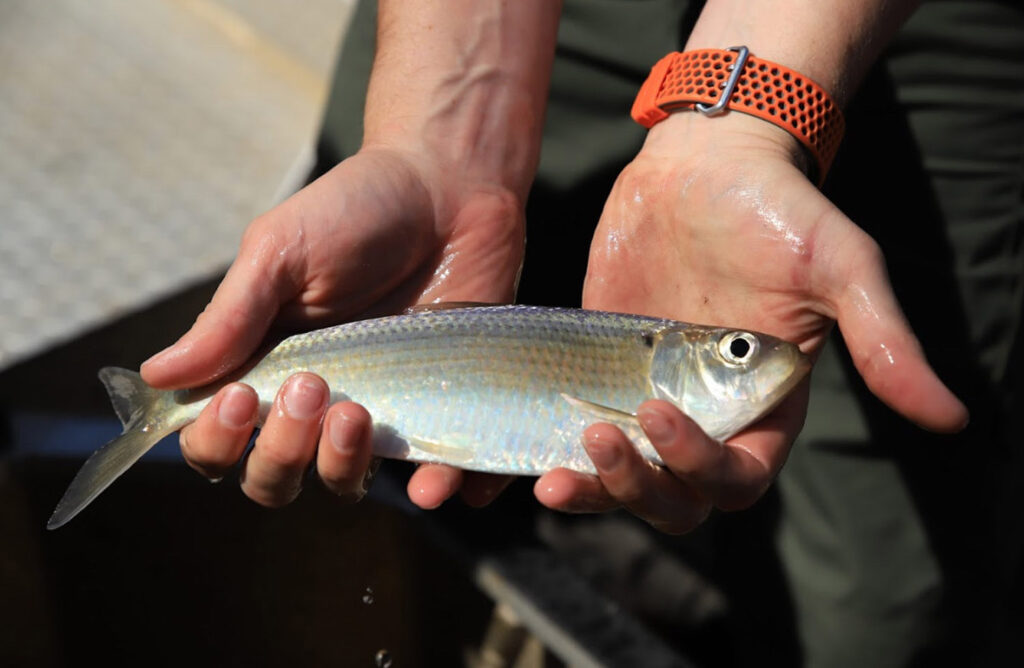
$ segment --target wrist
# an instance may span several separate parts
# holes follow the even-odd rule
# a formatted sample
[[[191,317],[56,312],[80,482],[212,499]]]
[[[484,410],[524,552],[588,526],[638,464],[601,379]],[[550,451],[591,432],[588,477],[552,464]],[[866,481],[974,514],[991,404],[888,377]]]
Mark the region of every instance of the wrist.
[[[730,113],[711,118],[692,112],[673,113],[650,129],[641,152],[646,157],[665,159],[706,161],[701,167],[714,167],[717,160],[736,158],[747,160],[767,159],[787,162],[807,175],[812,168],[810,157],[799,141],[791,134],[779,127],[758,118],[740,113]]]
[[[395,146],[388,142],[364,143],[354,158],[359,160],[360,169],[387,176],[390,185],[396,187],[398,192],[417,195],[413,200],[404,200],[403,207],[409,207],[411,202],[418,202],[418,211],[430,210],[431,216],[422,220],[431,221],[441,235],[447,234],[447,229],[468,206],[477,207],[483,206],[492,212],[499,209],[505,212],[500,218],[510,221],[521,221],[527,196],[502,183],[476,174],[467,175],[462,169],[453,169],[450,163],[442,159],[434,152],[412,145]]]
[[[386,149],[415,157],[415,162],[432,173],[443,175],[447,180],[481,187],[506,189],[525,200],[539,162],[541,133],[543,118],[531,105],[515,99],[515,93],[507,90],[485,90],[491,86],[483,85],[481,90],[460,100],[444,100],[447,94],[427,91],[420,98],[423,108],[409,114],[383,114],[373,119],[374,110],[368,105],[362,150]]]
[[[707,118],[725,115],[727,111],[756,117],[786,132],[799,141],[811,155],[814,181],[823,182],[843,134],[844,124],[842,114],[826,91],[807,77],[784,66],[752,55],[745,45],[727,49],[704,49],[668,54],[656,63],[639,91],[631,111],[634,120],[649,129],[678,112],[696,112]]]

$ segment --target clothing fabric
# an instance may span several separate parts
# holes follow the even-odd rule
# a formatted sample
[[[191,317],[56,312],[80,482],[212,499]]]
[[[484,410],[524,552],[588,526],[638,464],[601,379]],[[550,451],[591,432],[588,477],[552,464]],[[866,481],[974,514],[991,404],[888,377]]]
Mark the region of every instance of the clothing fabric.
[[[1016,638],[1024,620],[1024,445],[1021,437],[1024,270],[1024,8],[1014,2],[965,0],[924,2],[874,68],[847,110],[847,135],[825,187],[826,194],[882,246],[896,293],[934,368],[972,411],[970,428],[955,437],[928,434],[894,414],[867,391],[836,332],[814,369],[807,423],[774,490],[751,511],[717,517],[692,537],[662,540],[700,563],[729,596],[728,647],[718,647],[716,664],[838,666],[987,665],[1024,657]],[[564,6],[537,179],[527,207],[528,245],[518,300],[527,303],[578,306],[591,235],[615,176],[640,148],[645,131],[628,118],[631,102],[654,61],[683,45],[701,4],[668,0],[569,0]],[[372,64],[375,6],[361,3],[341,54],[321,136],[320,159],[325,167],[358,150],[366,84]]]

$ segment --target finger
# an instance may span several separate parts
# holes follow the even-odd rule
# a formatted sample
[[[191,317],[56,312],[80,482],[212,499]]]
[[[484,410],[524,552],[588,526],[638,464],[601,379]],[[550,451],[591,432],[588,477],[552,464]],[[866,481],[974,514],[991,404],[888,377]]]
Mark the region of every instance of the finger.
[[[366,494],[365,481],[372,454],[372,420],[365,408],[353,402],[344,402],[331,406],[326,413],[317,453],[317,471],[325,486],[334,493],[353,501],[358,501]]]
[[[231,266],[209,304],[189,330],[175,343],[143,363],[140,371],[145,381],[153,387],[172,389],[202,386],[241,366],[254,353],[265,336],[282,303],[297,292],[289,276],[282,253],[271,247],[277,241],[276,236],[262,232],[265,225],[256,220],[247,231],[238,256]]]
[[[249,456],[244,464],[242,476],[242,489],[245,494],[261,505],[275,507],[287,504],[297,496],[306,470],[314,457],[322,420],[329,397],[327,385],[320,377],[310,373],[299,373],[289,378],[282,387]]]
[[[746,508],[757,500],[769,486],[785,458],[785,435],[781,430],[771,429],[751,430],[725,444],[708,437],[695,422],[669,403],[657,399],[643,403],[636,414],[646,434],[670,472],[700,496],[723,510],[734,510]]]
[[[711,504],[690,486],[664,469],[653,465],[643,458],[621,430],[609,424],[595,424],[584,431],[584,444],[598,472],[598,476],[608,493],[635,514],[662,531],[676,534],[690,531],[706,519],[711,509]]]
[[[596,475],[590,475],[563,468],[558,468],[544,474],[534,484],[534,494],[540,503],[551,509],[571,513],[593,513],[606,512],[621,507],[621,503],[610,494]]]
[[[258,409],[258,397],[252,387],[239,383],[232,383],[219,390],[210,403],[200,414],[196,421],[182,429],[179,440],[184,458],[189,465],[203,476],[212,480],[220,478],[239,461],[243,454],[257,419]]]
[[[466,472],[464,478],[460,493],[462,498],[468,505],[479,508],[489,504],[516,479],[512,476],[473,472]]]
[[[644,492],[650,488],[654,468],[641,457],[632,444],[619,429],[607,424],[596,424],[587,428],[583,435],[583,444],[590,458],[596,467],[598,476],[607,492],[620,503],[635,511],[646,513],[648,502]]]
[[[840,255],[828,275],[828,291],[835,305],[839,327],[857,369],[873,393],[894,410],[926,429],[942,432],[955,432],[967,425],[968,417],[967,408],[940,380],[925,359],[920,343],[911,330],[893,293],[880,249],[866,234],[856,232],[855,243],[848,245],[848,251]]]
[[[459,490],[463,480],[463,471],[450,466],[438,464],[424,464],[417,469],[410,478],[407,487],[408,496],[413,503],[423,509],[435,509]]]

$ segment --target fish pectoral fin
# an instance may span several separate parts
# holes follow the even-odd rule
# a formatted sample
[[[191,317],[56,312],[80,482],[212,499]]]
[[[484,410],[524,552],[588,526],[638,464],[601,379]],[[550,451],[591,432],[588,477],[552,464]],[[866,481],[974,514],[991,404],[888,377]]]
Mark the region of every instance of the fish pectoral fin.
[[[614,424],[620,424],[624,422],[636,422],[636,415],[622,410],[606,406],[572,396],[565,393],[561,393],[561,397],[567,401],[570,405],[591,419],[602,422],[608,422]]]
[[[498,306],[501,304],[493,303],[466,301],[453,301],[449,302],[444,302],[414,305],[406,309],[407,314],[425,313],[467,308],[488,307]]]
[[[435,440],[413,437],[407,437],[407,440],[411,446],[441,459],[446,463],[457,465],[471,460],[474,454],[472,446],[468,444],[463,445],[444,443]]]

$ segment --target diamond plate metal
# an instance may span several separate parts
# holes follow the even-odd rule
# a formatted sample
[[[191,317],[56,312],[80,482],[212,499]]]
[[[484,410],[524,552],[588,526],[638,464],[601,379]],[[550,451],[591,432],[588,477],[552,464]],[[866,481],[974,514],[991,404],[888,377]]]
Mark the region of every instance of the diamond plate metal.
[[[309,149],[325,93],[327,64],[351,8],[352,0],[319,0],[302,5],[301,30],[317,33],[301,43],[322,52],[290,53],[297,36],[286,31],[287,15],[278,14],[283,38],[273,36],[274,21],[263,20],[259,31],[231,8],[210,0],[6,1],[0,4],[0,349],[0,368],[222,270],[234,255],[242,229],[253,216],[266,209],[299,156]],[[247,11],[260,16],[274,15],[283,4],[263,0],[248,4]]]

